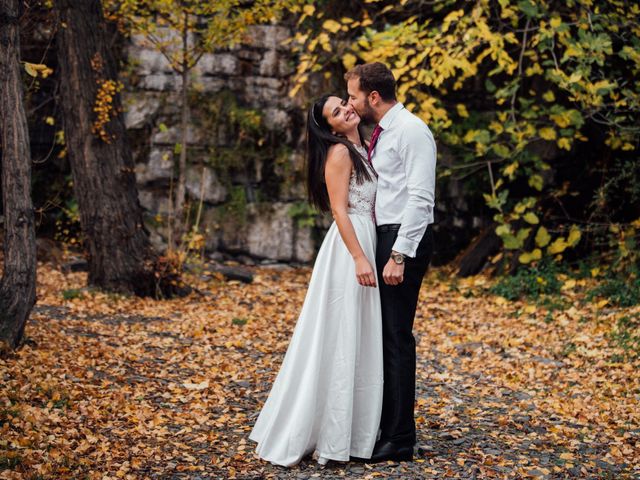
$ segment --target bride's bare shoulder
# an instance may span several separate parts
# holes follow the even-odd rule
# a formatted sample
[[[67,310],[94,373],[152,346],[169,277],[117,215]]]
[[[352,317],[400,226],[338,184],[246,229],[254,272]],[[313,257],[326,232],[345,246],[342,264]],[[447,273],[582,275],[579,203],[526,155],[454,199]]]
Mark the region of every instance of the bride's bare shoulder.
[[[337,143],[330,146],[327,153],[327,162],[341,162],[349,160],[349,149],[345,145],[340,143]]]
[[[328,156],[339,156],[348,155],[348,147],[341,143],[336,143],[332,145],[331,145],[328,150]]]
[[[338,170],[350,170],[352,162],[349,154],[349,150],[344,144],[336,143],[330,147],[327,154],[326,167],[331,170],[335,169]]]

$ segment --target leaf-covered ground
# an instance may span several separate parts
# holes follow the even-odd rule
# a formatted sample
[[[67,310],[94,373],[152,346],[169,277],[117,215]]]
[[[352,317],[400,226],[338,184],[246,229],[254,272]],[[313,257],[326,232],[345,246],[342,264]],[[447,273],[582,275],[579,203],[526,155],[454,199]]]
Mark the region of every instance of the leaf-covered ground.
[[[621,317],[639,315],[639,308],[620,310],[582,301],[584,284],[567,281],[561,299],[565,307],[554,310],[522,302],[508,302],[487,292],[488,281],[481,277],[454,283],[441,272],[432,272],[424,282],[415,328],[419,351],[417,409],[419,453],[413,463],[383,464],[331,463],[323,469],[309,459],[289,470],[258,461],[247,437],[284,354],[305,293],[310,269],[260,268],[252,285],[211,278],[192,279],[200,291],[182,299],[162,301],[115,296],[84,289],[85,274],[65,275],[44,265],[39,272],[38,302],[28,326],[26,345],[11,357],[0,360],[0,479],[68,479],[333,478],[400,478],[611,479],[640,478],[640,362],[629,357],[610,337]]]

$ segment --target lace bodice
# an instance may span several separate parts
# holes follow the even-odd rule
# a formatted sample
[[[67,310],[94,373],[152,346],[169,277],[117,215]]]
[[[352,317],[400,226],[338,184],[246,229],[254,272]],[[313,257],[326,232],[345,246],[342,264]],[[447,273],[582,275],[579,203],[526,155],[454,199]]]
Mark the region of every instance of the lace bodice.
[[[367,156],[367,150],[361,146],[355,146],[358,151],[364,156],[364,162],[368,169],[372,179],[361,184],[357,183],[355,171],[352,170],[349,187],[349,206],[348,213],[369,216],[374,219],[374,212],[377,184],[377,178],[373,169],[366,160]]]

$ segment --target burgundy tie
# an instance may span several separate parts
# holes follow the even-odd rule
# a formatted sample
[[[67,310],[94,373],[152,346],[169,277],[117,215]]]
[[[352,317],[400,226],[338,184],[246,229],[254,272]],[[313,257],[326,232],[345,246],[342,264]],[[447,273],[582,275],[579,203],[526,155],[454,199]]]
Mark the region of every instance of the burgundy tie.
[[[372,164],[371,159],[372,153],[374,149],[377,142],[379,136],[383,129],[379,124],[377,124],[373,131],[368,151],[368,160],[370,164]]]
[[[369,146],[368,153],[368,162],[373,170],[372,160],[371,162],[371,157],[379,136],[383,129],[378,123],[373,131]],[[372,213],[373,222],[376,226],[377,222],[375,210],[375,202]],[[375,168],[374,171],[375,174]],[[376,175],[377,178],[377,172]]]

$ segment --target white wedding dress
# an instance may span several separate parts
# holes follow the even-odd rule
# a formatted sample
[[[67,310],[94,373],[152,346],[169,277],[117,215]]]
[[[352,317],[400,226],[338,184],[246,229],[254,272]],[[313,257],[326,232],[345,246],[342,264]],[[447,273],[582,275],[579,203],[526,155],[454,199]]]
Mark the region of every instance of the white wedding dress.
[[[303,306],[280,370],[249,438],[258,443],[256,453],[263,459],[282,466],[293,466],[311,452],[321,465],[329,460],[348,461],[350,456],[370,458],[377,437],[382,405],[383,380],[382,337],[380,301],[378,288],[360,286],[356,279],[354,262],[333,222],[319,250]],[[375,271],[376,230],[373,215],[376,187],[375,175],[371,171],[373,181],[358,185],[353,173],[350,181],[349,200],[349,216],[360,244]],[[365,157],[367,151],[360,149]]]

